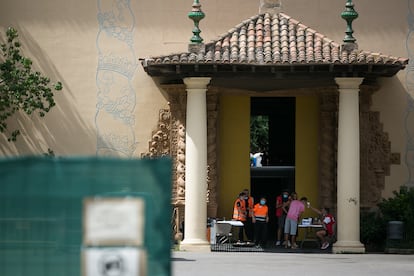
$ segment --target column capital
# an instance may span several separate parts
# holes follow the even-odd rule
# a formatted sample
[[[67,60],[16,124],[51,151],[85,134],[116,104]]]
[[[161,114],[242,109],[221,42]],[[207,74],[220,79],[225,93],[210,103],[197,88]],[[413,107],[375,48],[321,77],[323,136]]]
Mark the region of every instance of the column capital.
[[[187,89],[206,89],[207,87],[207,86],[211,80],[211,78],[209,77],[189,77],[183,79],[185,86],[186,84]]]
[[[339,78],[335,78],[335,82],[336,82],[340,89],[358,89],[359,91],[359,86],[360,86],[364,79],[365,78],[361,78],[351,77],[350,78],[344,77],[337,77]]]

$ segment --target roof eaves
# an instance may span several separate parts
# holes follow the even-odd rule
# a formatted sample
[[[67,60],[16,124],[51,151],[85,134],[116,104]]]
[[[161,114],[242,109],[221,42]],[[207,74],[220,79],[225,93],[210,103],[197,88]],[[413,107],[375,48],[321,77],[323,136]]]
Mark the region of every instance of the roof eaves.
[[[283,13],[273,15],[267,14],[261,14],[248,18],[215,40],[206,44],[205,51],[197,53],[184,52],[146,59],[142,66],[154,64],[183,64],[187,63],[214,64],[239,64],[260,66],[267,65],[279,66],[284,65],[329,64],[354,64],[358,65],[371,64],[400,65],[403,69],[408,63],[408,59],[395,57],[367,51],[357,50],[349,52],[341,49],[340,45],[317,31]]]

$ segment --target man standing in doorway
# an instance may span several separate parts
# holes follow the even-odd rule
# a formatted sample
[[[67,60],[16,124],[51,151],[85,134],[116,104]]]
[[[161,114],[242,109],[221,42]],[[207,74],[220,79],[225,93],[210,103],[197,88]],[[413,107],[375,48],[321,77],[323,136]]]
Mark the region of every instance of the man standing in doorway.
[[[280,246],[281,245],[282,233],[284,232],[284,228],[287,212],[285,212],[285,208],[288,203],[289,199],[289,194],[287,190],[284,190],[281,194],[276,197],[276,208],[277,228],[277,237],[276,246]]]
[[[254,205],[254,198],[250,196],[249,189],[245,188],[247,189],[242,190],[245,195],[244,199],[246,208],[247,216],[245,224],[245,230],[248,241],[248,242],[252,242],[254,238],[254,230],[252,222],[253,213]]]
[[[235,220],[239,221],[243,223],[243,226],[239,227],[238,239],[237,243],[239,244],[243,242],[244,238],[244,226],[246,222],[247,216],[245,201],[245,195],[242,191],[242,193],[240,193],[234,204],[233,214],[232,219]]]

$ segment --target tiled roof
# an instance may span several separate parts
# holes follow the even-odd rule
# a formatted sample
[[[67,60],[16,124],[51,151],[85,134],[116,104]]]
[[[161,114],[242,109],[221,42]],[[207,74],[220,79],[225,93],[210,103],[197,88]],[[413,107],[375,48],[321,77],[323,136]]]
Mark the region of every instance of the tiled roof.
[[[213,42],[206,44],[205,52],[197,53],[186,52],[147,59],[145,65],[168,64],[227,64],[275,65],[294,64],[352,64],[399,65],[403,68],[409,61],[405,58],[401,58],[360,50],[349,51],[342,50],[339,44],[283,13],[273,15],[262,14],[249,18]]]

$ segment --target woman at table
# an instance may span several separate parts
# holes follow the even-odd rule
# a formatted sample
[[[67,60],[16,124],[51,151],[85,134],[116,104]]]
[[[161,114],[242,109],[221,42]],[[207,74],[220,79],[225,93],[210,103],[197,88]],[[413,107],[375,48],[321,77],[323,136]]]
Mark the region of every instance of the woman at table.
[[[325,207],[320,210],[316,209],[311,206],[309,206],[310,208],[321,216],[322,216],[321,224],[324,226],[324,229],[320,230],[316,232],[316,235],[321,242],[321,249],[325,250],[329,247],[330,243],[328,238],[333,236],[334,234],[334,228],[335,220],[332,214],[330,214],[329,210],[330,209]]]
[[[253,211],[253,216],[252,220],[254,225],[254,229],[255,241],[256,247],[263,246],[267,245],[266,244],[267,238],[267,227],[269,220],[268,210],[268,206],[266,204],[266,199],[263,197],[261,197],[260,202],[256,204],[255,205]]]

